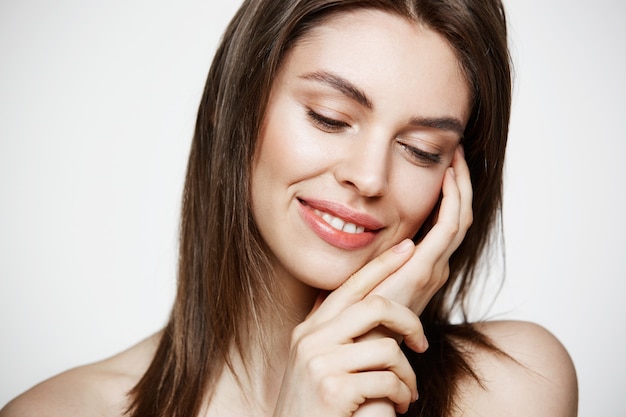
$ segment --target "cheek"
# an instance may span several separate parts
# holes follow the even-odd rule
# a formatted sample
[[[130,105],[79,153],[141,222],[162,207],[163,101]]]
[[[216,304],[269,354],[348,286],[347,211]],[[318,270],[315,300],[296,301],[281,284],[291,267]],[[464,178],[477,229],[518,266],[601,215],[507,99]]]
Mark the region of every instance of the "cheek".
[[[275,164],[274,169],[285,174],[295,174],[298,170],[311,164],[320,154],[319,144],[311,133],[310,128],[299,105],[288,99],[275,99],[268,108],[264,126],[261,132],[259,144],[259,162]]]
[[[424,230],[421,230],[423,226],[428,229],[432,226],[433,211],[437,209],[441,194],[441,189],[443,173],[433,172],[422,176],[418,179],[414,179],[412,183],[406,184],[401,193],[399,193],[398,205],[402,224],[403,235],[411,238],[417,235],[421,235]]]
[[[266,191],[276,185],[279,179],[287,180],[291,171],[293,171],[294,161],[293,149],[290,143],[289,129],[280,129],[270,117],[268,122],[262,130],[258,141],[256,153],[252,171],[252,178],[253,190]],[[264,195],[257,191],[257,197]]]
[[[260,133],[251,174],[251,196],[255,217],[287,208],[291,200],[292,195],[295,190],[294,185],[318,172],[324,160],[324,153],[320,151],[319,146],[313,138],[306,134],[306,128],[298,118],[294,111],[294,106],[285,106],[281,101],[269,108],[264,125]]]

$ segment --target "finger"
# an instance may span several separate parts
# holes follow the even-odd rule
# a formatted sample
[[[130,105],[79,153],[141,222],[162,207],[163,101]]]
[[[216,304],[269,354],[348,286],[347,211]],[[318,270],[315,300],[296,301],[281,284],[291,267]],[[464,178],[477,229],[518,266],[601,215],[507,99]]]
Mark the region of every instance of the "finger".
[[[405,413],[414,399],[413,394],[408,386],[401,381],[393,372],[387,371],[373,371],[350,374],[346,376],[345,386],[340,380],[338,383],[346,387],[347,390],[351,392],[350,396],[356,405],[362,404],[368,399],[374,399],[387,398],[395,404],[395,409],[400,413]]]
[[[381,326],[380,326],[359,337],[356,341],[361,341],[379,339],[379,338],[388,337],[394,338],[398,343],[402,343],[402,338],[398,335]],[[379,293],[378,289],[381,287],[379,286],[369,294],[374,295],[386,296],[383,294]],[[402,305],[407,305],[400,301],[395,299],[391,297],[386,297],[393,301],[397,302]]]
[[[408,308],[386,298],[374,295],[370,295],[361,301],[348,307],[331,321],[317,329],[317,340],[324,340],[327,345],[352,343],[361,336],[378,327],[382,326],[392,332],[401,336],[409,347],[415,351],[422,352],[426,350],[428,345],[421,323],[417,315]]]
[[[419,314],[433,295],[445,282],[448,276],[445,272],[449,257],[458,246],[455,238],[459,232],[459,220],[461,208],[461,200],[460,191],[457,185],[453,168],[448,168],[445,174],[442,189],[442,198],[438,216],[436,223],[417,246],[412,257],[372,292],[387,297],[412,308]]]
[[[345,281],[341,286],[328,295],[325,301],[322,303],[314,314],[316,320],[323,321],[330,320],[349,306],[361,300],[373,290],[377,285],[391,274],[397,270],[409,259],[415,248],[415,246],[410,239],[406,239],[393,247],[385,251],[369,262]]]
[[[334,352],[332,360],[325,362],[326,370],[335,370],[340,369],[346,372],[358,372],[382,370],[387,370],[391,371],[397,375],[399,379],[409,387],[414,395],[417,396],[417,389],[416,376],[409,362],[400,347],[394,339],[387,337],[371,340],[339,346]]]
[[[469,169],[465,160],[462,148],[459,144],[455,152],[451,167],[445,174],[442,189],[442,197],[435,224],[417,246],[411,259],[373,290],[371,294],[377,294],[388,298],[410,307],[419,315],[430,298],[445,282],[449,275],[449,259],[462,242],[472,221],[472,201],[473,195]]]
[[[384,398],[380,398],[378,399],[370,399],[363,403],[359,407],[352,415],[352,417],[368,417],[372,416],[381,417],[396,417],[396,405],[388,399]]]
[[[464,153],[462,145],[458,145],[452,163],[452,167],[454,170],[455,185],[458,190],[459,200],[458,227],[457,232],[442,257],[447,261],[454,252],[460,245],[465,237],[466,233],[473,221],[472,201],[473,197],[473,192],[469,169],[465,160]]]
[[[427,262],[433,265],[440,264],[443,260],[446,264],[450,257],[462,242],[468,229],[471,225],[473,219],[472,206],[473,192],[469,169],[464,157],[463,149],[460,144],[456,149],[452,164],[445,176],[442,187],[442,198],[436,222],[429,232],[417,246],[413,259],[406,263],[402,269],[408,269],[415,266],[415,263],[422,263]]]
[[[473,212],[472,208],[473,192],[469,168],[465,159],[462,145],[458,145],[452,164],[453,169],[454,168],[456,183],[459,190],[460,198],[459,231],[455,239],[455,246],[458,247],[461,243],[473,221]]]
[[[461,206],[461,198],[460,191],[457,185],[454,168],[450,167],[445,172],[442,188],[442,198],[436,223],[417,246],[415,257],[419,257],[421,262],[427,262],[434,263],[444,255],[456,237],[459,230],[459,222]]]
[[[463,154],[463,149],[460,144],[456,149],[451,166],[445,173],[442,188],[442,197],[435,224],[418,245],[415,256],[420,257],[420,261],[428,261],[435,262],[441,258],[447,259],[459,246],[472,222],[472,205],[473,193],[469,170]]]

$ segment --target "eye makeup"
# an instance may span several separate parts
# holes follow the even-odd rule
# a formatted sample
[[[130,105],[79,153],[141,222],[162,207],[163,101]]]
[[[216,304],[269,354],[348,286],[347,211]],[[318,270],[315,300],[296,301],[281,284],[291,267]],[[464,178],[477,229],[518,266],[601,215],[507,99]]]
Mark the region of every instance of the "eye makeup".
[[[440,164],[442,161],[442,157],[440,154],[428,152],[414,146],[412,146],[402,142],[397,142],[413,161],[418,164],[423,166]]]
[[[307,111],[307,116],[312,123],[318,128],[323,131],[329,133],[335,133],[340,132],[350,127],[348,123],[342,121],[327,117],[318,113],[313,110],[309,108]]]

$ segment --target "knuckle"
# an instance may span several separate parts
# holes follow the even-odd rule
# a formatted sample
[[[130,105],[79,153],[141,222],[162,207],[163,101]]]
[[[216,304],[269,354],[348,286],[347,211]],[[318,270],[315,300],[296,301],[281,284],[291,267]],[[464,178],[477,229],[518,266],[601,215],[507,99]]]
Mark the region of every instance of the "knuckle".
[[[306,368],[309,375],[315,380],[325,380],[325,376],[328,375],[329,367],[326,360],[322,356],[317,356],[309,359],[306,364]]]
[[[449,263],[446,263],[443,271],[441,275],[441,279],[437,289],[441,288],[447,281],[449,277],[450,273],[450,267]]]
[[[467,226],[468,229],[473,223],[474,219],[473,212],[470,210],[465,216],[465,223]]]
[[[447,227],[447,232],[448,236],[450,239],[454,239],[458,233],[460,228],[460,226],[458,222],[451,222]]]
[[[392,372],[383,372],[380,376],[380,384],[381,388],[385,391],[385,395],[388,396],[395,392],[400,388],[402,384],[397,375]]]
[[[376,311],[382,311],[390,307],[390,301],[386,298],[382,296],[373,294],[370,295],[364,300],[367,304],[368,309]]]
[[[427,288],[431,285],[432,278],[435,272],[435,268],[434,265],[423,265],[423,275],[413,283],[413,288],[418,292],[422,291]]]
[[[380,338],[381,350],[384,357],[393,358],[397,358],[399,353],[401,354],[401,352],[397,341],[390,337],[385,337],[381,339]],[[401,356],[404,357],[404,355]]]
[[[328,375],[321,380],[319,386],[319,391],[320,397],[323,403],[328,404],[333,404],[338,397],[342,397],[341,392],[344,384],[341,383],[341,378],[335,375]]]
[[[433,270],[432,279],[420,289],[422,292],[430,294],[432,296],[439,290],[443,287],[448,280],[449,274],[449,267],[447,263],[440,266]]]

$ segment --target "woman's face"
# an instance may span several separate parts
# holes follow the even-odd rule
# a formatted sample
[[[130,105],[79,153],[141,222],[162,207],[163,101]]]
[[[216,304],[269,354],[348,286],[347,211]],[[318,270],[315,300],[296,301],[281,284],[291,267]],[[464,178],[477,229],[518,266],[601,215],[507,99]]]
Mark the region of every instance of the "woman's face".
[[[442,37],[428,29],[387,13],[364,10],[337,15],[311,31],[293,47],[286,56],[274,81],[263,122],[252,170],[252,210],[260,233],[270,249],[276,272],[294,282],[317,288],[333,290],[369,260],[401,240],[415,235],[438,201],[445,169],[449,166],[469,115],[470,92],[453,51]]]

